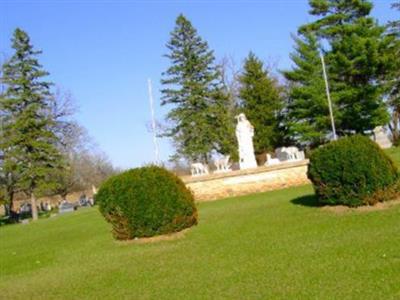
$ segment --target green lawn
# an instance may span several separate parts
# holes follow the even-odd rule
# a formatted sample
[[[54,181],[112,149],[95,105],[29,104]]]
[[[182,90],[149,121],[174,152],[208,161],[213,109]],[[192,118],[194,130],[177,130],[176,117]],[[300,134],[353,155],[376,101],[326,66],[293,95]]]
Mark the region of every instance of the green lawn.
[[[400,205],[386,210],[367,212],[349,212],[339,215],[313,206],[312,187],[303,187],[223,200],[199,205],[200,223],[180,239],[149,244],[123,244],[113,241],[109,227],[96,208],[84,209],[78,212],[41,220],[33,224],[4,226],[0,228],[0,299],[101,299],[272,299],[400,299]]]

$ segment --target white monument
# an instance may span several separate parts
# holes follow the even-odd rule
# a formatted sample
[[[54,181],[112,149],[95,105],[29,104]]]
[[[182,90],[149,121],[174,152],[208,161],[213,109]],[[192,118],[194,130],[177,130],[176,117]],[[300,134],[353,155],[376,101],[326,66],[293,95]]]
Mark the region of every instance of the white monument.
[[[191,166],[191,172],[192,176],[198,176],[207,175],[209,174],[208,167],[207,165],[200,163],[192,163]]]
[[[304,160],[305,158],[305,156],[304,151],[299,151],[299,149],[298,148],[294,146],[289,146],[291,147],[284,147],[278,148],[275,150],[276,156],[281,162],[288,161]]]
[[[221,173],[233,171],[231,169],[231,164],[229,163],[230,157],[230,155],[226,155],[228,156],[222,156],[221,158],[214,161],[214,165],[216,166],[216,171],[213,173]]]
[[[392,143],[389,138],[384,129],[382,126],[378,126],[373,130],[373,134],[372,138],[382,149],[386,149],[392,147]]]
[[[282,162],[277,158],[272,158],[270,154],[268,152],[266,155],[266,159],[265,166],[270,166],[279,164]]]
[[[239,149],[239,161],[240,169],[256,168],[257,164],[254,153],[253,139],[254,133],[254,128],[243,113],[241,113],[236,117],[238,121],[236,128],[236,136],[238,141]]]

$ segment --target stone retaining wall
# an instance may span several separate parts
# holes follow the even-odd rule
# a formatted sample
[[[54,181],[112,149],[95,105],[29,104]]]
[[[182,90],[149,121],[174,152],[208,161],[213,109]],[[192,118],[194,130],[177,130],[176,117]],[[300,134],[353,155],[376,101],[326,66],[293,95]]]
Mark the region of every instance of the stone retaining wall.
[[[196,201],[208,201],[220,199],[233,196],[237,196],[285,188],[288,187],[302,185],[309,183],[307,176],[307,172],[308,160],[284,163],[275,166],[261,167],[254,169],[233,171],[228,173],[207,175],[208,176],[192,177],[187,176],[182,178],[185,183],[194,193]]]

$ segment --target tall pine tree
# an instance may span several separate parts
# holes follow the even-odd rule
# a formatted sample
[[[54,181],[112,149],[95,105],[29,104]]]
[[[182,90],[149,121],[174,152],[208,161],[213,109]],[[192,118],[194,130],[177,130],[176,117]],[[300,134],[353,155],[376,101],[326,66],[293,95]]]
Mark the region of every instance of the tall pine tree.
[[[391,113],[391,122],[389,126],[392,134],[393,141],[397,146],[400,142],[400,58],[400,20],[396,20],[389,22],[388,27],[387,37],[390,41],[388,54],[387,59],[389,68],[389,73],[386,77],[388,103]],[[392,5],[393,8],[400,11],[400,1]]]
[[[331,131],[328,105],[325,92],[325,84],[323,79],[322,68],[319,53],[320,46],[317,41],[316,37],[311,34],[294,38],[296,44],[294,53],[290,56],[294,64],[292,70],[283,72],[284,77],[287,79],[289,88],[288,97],[288,104],[286,110],[286,124],[288,128],[288,134],[297,142],[311,147],[315,147],[326,142],[327,138]]]
[[[214,56],[207,43],[200,37],[190,21],[183,16],[179,15],[167,46],[170,54],[164,55],[170,60],[171,65],[163,75],[162,83],[164,87],[162,91],[162,105],[168,104],[172,106],[167,118],[171,125],[164,135],[172,138],[175,144],[178,156],[194,161],[208,162],[213,150],[227,154],[232,151],[233,137],[233,128],[229,113],[229,99],[224,92],[220,74],[214,62]]]
[[[336,99],[336,121],[339,132],[344,133],[358,132],[363,133],[379,125],[384,125],[388,123],[388,114],[383,98],[384,90],[380,82],[380,78],[386,71],[384,55],[387,45],[384,39],[384,27],[378,25],[376,21],[369,15],[373,5],[370,0],[309,0],[312,16],[320,17],[316,21],[301,27],[300,32],[312,32],[319,38],[322,44],[328,43],[329,47],[326,48],[326,57],[332,93]]]
[[[399,20],[395,20],[390,22],[389,23],[390,28],[398,35],[400,35],[400,18]],[[396,2],[392,4],[392,8],[396,10],[400,11],[400,2]]]
[[[282,108],[282,99],[279,86],[277,81],[269,75],[268,71],[264,67],[263,62],[250,52],[244,63],[244,69],[239,79],[241,86],[239,91],[241,102],[241,108],[253,126],[255,130],[253,141],[256,154],[263,154],[269,151],[273,151],[277,145],[279,140],[278,119],[279,112]]]
[[[52,130],[54,123],[49,105],[51,100],[50,83],[42,79],[49,74],[43,70],[36,57],[41,51],[35,51],[26,32],[20,29],[16,29],[12,39],[12,47],[15,52],[11,58],[4,66],[3,80],[6,86],[5,94],[1,101],[2,114],[7,116],[7,120],[3,125],[3,138],[0,143],[0,148],[4,154],[4,169],[18,176],[18,188],[31,198],[32,216],[34,220],[38,218],[36,200],[36,195],[53,184],[51,176],[52,172],[61,166],[61,160],[57,147],[58,139]]]

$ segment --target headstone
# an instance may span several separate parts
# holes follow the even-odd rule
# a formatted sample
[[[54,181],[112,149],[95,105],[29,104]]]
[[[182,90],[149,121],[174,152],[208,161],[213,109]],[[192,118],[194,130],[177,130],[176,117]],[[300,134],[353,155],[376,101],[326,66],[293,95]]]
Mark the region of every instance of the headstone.
[[[20,207],[20,213],[32,214],[31,213],[31,204],[29,203],[23,203]]]
[[[373,134],[372,138],[382,149],[386,149],[392,147],[392,143],[389,138],[384,129],[382,126],[378,126],[373,130]]]
[[[282,148],[278,148],[275,150],[275,154],[278,159],[283,162],[283,161],[287,161],[290,160],[289,153],[287,152],[285,147],[280,147]]]
[[[70,212],[74,211],[74,205],[65,201],[59,206],[59,212],[60,214],[68,212]]]
[[[238,141],[239,149],[239,159],[240,169],[256,168],[257,164],[254,153],[253,139],[254,133],[254,128],[243,113],[242,113],[237,116],[238,122],[236,128],[236,136]]]

